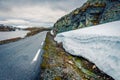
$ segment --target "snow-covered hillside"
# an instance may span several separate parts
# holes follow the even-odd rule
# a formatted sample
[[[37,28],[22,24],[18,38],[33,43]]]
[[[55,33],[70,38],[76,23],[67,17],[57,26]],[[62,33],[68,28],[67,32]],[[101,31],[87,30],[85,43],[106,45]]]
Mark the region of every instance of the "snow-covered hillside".
[[[71,53],[70,54],[84,57],[96,64],[96,66],[97,66],[106,73],[111,76],[116,80],[120,80],[120,21],[115,21],[117,22],[113,22],[104,24],[91,27],[75,30],[58,34],[55,39],[58,42],[63,42],[63,46],[67,52]]]
[[[24,38],[29,31],[11,31],[9,32],[0,32],[0,41],[9,39],[19,37]]]

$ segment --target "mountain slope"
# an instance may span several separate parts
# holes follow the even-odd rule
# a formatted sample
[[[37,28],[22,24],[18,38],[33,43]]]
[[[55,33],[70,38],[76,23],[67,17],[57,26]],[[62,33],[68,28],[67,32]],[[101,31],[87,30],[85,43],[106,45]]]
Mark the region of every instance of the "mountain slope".
[[[71,30],[77,29],[89,26],[100,24],[113,21],[120,20],[120,0],[88,0],[82,7],[78,8],[70,13],[64,16],[60,19],[54,24],[54,32],[58,33]]]

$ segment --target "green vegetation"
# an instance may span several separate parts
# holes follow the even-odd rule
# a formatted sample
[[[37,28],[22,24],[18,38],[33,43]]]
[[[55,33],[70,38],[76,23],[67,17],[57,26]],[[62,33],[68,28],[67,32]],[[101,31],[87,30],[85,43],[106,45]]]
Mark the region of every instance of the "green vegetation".
[[[46,37],[45,44],[43,50],[44,48],[43,60],[41,64],[41,72],[40,79],[45,80],[112,80],[112,78],[105,74],[103,73],[105,72],[100,71],[94,64],[85,59],[81,57],[79,57],[73,56],[69,54],[62,48],[62,44],[57,44],[54,40],[53,36],[48,33]]]

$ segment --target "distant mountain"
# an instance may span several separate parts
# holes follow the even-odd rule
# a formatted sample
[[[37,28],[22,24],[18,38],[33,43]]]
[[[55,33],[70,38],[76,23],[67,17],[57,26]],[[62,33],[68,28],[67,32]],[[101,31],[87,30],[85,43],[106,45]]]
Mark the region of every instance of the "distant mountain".
[[[16,27],[6,25],[2,24],[0,24],[0,31],[15,31],[16,29]]]
[[[120,20],[120,0],[89,0],[81,7],[76,9],[70,13],[64,16],[57,21],[54,25],[54,31],[57,33],[63,32],[67,31],[81,28],[91,26],[100,24],[113,21]]]

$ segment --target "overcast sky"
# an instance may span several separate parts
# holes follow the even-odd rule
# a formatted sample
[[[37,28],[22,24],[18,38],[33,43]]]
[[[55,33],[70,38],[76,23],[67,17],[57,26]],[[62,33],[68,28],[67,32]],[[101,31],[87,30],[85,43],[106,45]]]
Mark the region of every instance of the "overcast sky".
[[[88,0],[0,0],[0,24],[17,25],[35,26],[52,26],[56,21],[57,20],[61,17],[75,9],[79,7]]]

